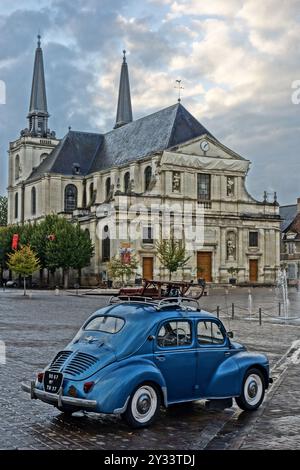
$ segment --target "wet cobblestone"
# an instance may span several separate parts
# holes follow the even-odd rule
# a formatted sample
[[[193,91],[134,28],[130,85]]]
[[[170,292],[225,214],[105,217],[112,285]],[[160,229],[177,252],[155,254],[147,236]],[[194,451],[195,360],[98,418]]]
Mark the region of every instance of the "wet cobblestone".
[[[206,410],[203,402],[172,406],[166,411],[162,411],[161,419],[150,428],[140,431],[132,431],[116,416],[77,413],[71,417],[66,417],[53,407],[38,401],[31,401],[27,395],[19,389],[21,381],[31,379],[53,356],[57,351],[66,345],[89,314],[106,303],[107,299],[102,297],[80,297],[64,294],[56,297],[53,292],[34,292],[31,298],[24,299],[19,291],[0,292],[0,339],[5,341],[7,350],[7,365],[0,365],[0,449],[181,449],[228,448],[240,432],[245,432],[250,421],[247,413],[238,413],[236,407],[222,411]],[[255,430],[242,441],[242,448],[265,448],[267,431],[268,442],[272,442],[276,448],[296,448],[300,425],[299,410],[300,397],[297,365],[293,365],[286,379],[278,389],[255,425]],[[293,341],[300,338],[300,327],[264,322],[261,328],[256,321],[247,320],[247,315],[242,319],[231,320],[224,312],[224,325],[235,332],[235,340],[245,343],[251,349],[268,353],[272,366],[278,361]],[[215,307],[218,294],[203,299],[203,304],[209,309]],[[244,302],[246,293],[242,297],[237,290],[234,295],[238,302]],[[259,293],[262,302],[267,296],[262,289]],[[232,299],[227,297],[229,304]]]

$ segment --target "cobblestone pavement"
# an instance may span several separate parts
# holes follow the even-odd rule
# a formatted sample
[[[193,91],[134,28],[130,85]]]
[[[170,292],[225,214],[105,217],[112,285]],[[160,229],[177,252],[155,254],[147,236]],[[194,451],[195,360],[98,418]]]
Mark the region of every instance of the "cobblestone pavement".
[[[299,409],[300,399],[298,366],[294,351],[290,350],[289,357],[284,355],[293,342],[300,339],[300,326],[279,323],[271,316],[263,318],[263,324],[259,326],[256,315],[246,311],[248,291],[238,289],[227,294],[216,290],[203,300],[204,307],[212,310],[225,299],[229,310],[221,309],[221,317],[227,328],[235,331],[235,339],[247,345],[249,349],[266,352],[274,369],[274,373],[278,380],[271,389],[266,404],[260,413],[250,414],[240,411],[235,407],[221,411],[207,410],[202,402],[186,405],[176,405],[162,412],[161,419],[150,428],[142,431],[132,431],[116,416],[89,414],[76,414],[71,417],[66,417],[53,407],[38,401],[32,401],[20,388],[20,381],[30,379],[47,364],[57,351],[65,346],[76,332],[88,315],[106,303],[107,298],[99,296],[75,296],[67,294],[55,296],[53,292],[35,291],[30,298],[23,298],[20,291],[0,292],[0,340],[5,341],[7,352],[7,364],[0,366],[0,449],[192,449],[217,448],[300,448],[298,435],[300,428]],[[276,305],[275,293],[268,289],[255,289],[253,293],[254,305],[269,305],[274,301],[274,310]],[[230,319],[232,301],[242,307],[234,320]],[[297,305],[299,293],[294,293],[293,306]]]

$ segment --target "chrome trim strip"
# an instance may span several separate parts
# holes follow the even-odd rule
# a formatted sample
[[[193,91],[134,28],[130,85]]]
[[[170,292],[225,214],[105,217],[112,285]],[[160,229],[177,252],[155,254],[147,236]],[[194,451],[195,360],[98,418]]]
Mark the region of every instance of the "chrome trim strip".
[[[45,402],[62,407],[64,405],[68,405],[77,407],[81,409],[87,409],[94,410],[97,406],[97,401],[65,396],[66,395],[62,395],[62,387],[60,390],[58,395],[43,391],[35,388],[35,383],[31,381],[31,384],[22,383],[21,386],[22,390],[30,394],[32,399],[39,399]]]
[[[130,398],[130,396],[128,396],[125,402],[125,403],[122,408],[120,408],[114,409],[113,414],[121,414],[125,412],[127,408],[128,403]]]

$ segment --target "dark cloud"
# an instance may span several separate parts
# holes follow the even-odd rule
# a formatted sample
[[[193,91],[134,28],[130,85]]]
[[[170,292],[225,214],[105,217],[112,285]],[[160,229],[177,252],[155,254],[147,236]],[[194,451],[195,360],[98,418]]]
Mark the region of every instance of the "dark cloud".
[[[291,81],[298,78],[298,66],[300,59],[298,40],[299,29],[295,23],[296,2],[291,0],[291,11],[287,5],[280,16],[281,1],[275,0],[266,29],[254,6],[259,0],[245,0],[242,11],[234,13],[233,5],[240,4],[234,0],[219,0],[203,5],[205,11],[200,11],[197,0],[185,0],[184,8],[180,9],[181,0],[170,2],[123,0],[49,0],[46,6],[15,10],[9,14],[0,16],[0,79],[5,81],[7,88],[7,105],[0,105],[0,193],[5,191],[7,180],[7,154],[8,142],[15,139],[26,125],[37,31],[41,28],[46,74],[50,127],[62,138],[69,125],[80,130],[105,131],[112,128],[115,116],[122,48],[127,48],[135,118],[161,107],[175,103],[174,79],[180,78],[184,81],[183,103],[217,138],[252,162],[247,184],[254,196],[261,197],[263,191],[278,191],[280,202],[292,203],[300,193],[298,180],[300,171],[298,154],[300,135],[299,117],[300,107],[291,104]],[[219,15],[214,3],[226,12],[226,16]]]

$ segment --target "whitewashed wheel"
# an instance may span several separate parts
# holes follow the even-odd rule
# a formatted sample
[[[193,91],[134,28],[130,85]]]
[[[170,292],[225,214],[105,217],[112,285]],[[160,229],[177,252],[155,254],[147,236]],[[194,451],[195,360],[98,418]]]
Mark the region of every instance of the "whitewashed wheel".
[[[265,392],[265,380],[263,375],[260,370],[254,368],[247,371],[243,380],[242,393],[240,397],[236,398],[236,402],[241,409],[250,411],[255,410],[260,406],[264,398]]]
[[[160,403],[160,395],[155,386],[151,384],[143,384],[138,386],[132,394],[125,412],[122,416],[125,420],[131,427],[138,428],[149,426],[156,418],[159,413]]]

